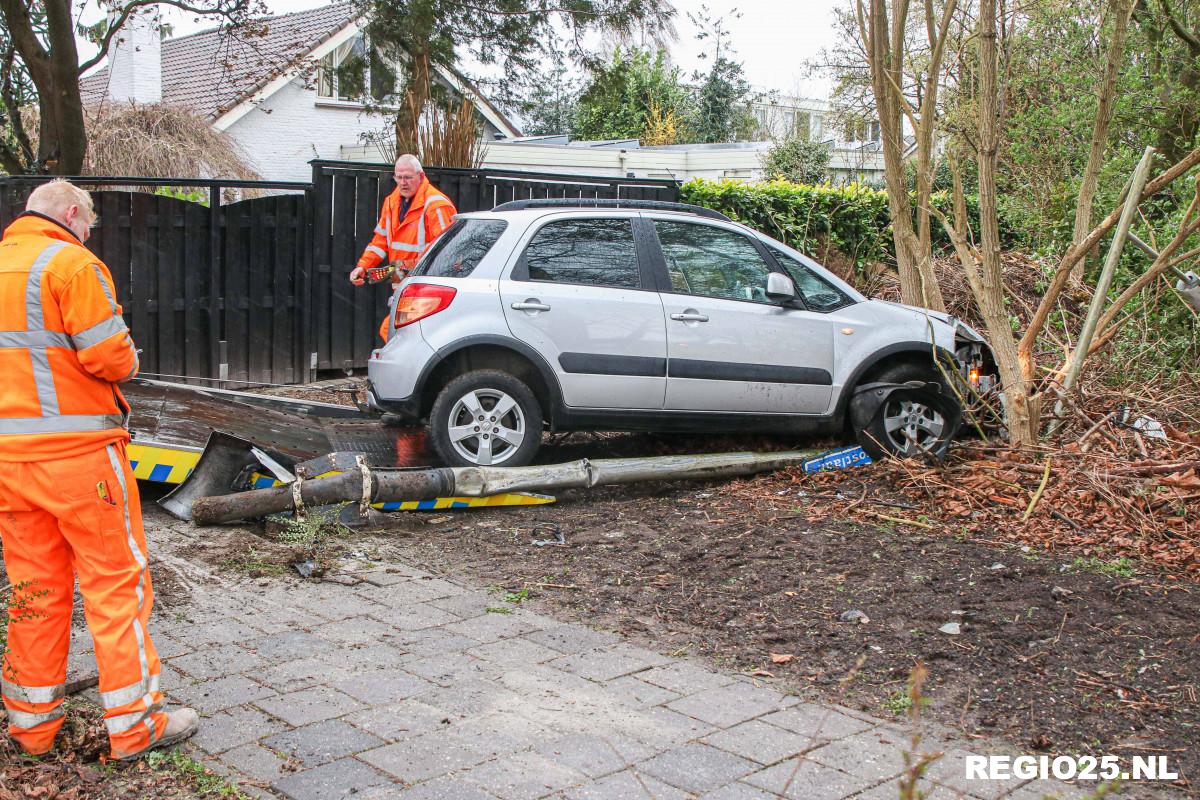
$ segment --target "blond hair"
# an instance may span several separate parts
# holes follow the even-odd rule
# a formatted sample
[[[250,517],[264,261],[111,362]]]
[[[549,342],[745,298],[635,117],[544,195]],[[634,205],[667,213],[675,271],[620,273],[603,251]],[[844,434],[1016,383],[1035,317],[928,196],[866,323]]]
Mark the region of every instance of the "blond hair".
[[[92,199],[89,193],[73,185],[65,179],[60,178],[41,185],[34,189],[26,202],[26,210],[39,213],[65,223],[66,211],[72,206],[77,206],[82,210],[86,210],[89,227],[97,221]]]

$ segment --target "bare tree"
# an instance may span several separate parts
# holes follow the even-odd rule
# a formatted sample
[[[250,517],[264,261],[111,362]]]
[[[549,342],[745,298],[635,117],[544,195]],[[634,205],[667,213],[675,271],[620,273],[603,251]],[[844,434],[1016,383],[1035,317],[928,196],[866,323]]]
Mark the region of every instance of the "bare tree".
[[[1111,124],[1119,69],[1122,63],[1127,32],[1134,5],[1134,0],[1110,0],[1107,11],[1113,20],[1113,31],[1109,43],[1105,69],[1097,91],[1097,108],[1088,160],[1082,176],[1076,207],[1072,244],[1077,245],[1087,236],[1092,226],[1093,200],[1096,193],[1099,175],[1104,162],[1104,154]],[[1081,283],[1084,277],[1085,260],[1080,259],[1072,273],[1072,279]]]
[[[84,164],[87,145],[84,111],[79,84],[80,77],[105,58],[131,16],[142,8],[159,4],[173,6],[192,13],[219,18],[232,29],[248,26],[252,15],[266,12],[261,0],[119,0],[101,5],[110,11],[110,21],[85,31],[98,48],[96,54],[81,65],[76,40],[77,28],[71,0],[0,0],[0,19],[5,35],[0,53],[0,79],[18,71],[27,77],[37,96],[39,131],[35,148],[21,124],[23,108],[13,105],[19,101],[6,84],[0,94],[3,118],[9,130],[0,134],[0,161],[8,171],[45,171],[61,174],[79,174]]]
[[[928,51],[921,63],[905,59],[911,8],[909,0],[893,0],[889,8],[888,0],[856,0],[856,18],[870,69],[872,91],[879,120],[885,166],[885,176],[902,297],[905,302],[940,311],[946,307],[933,267],[930,207],[935,164],[938,100],[941,68],[957,7],[957,0],[945,0],[939,15],[932,0],[921,2]],[[906,118],[914,131],[916,154],[916,198],[910,198],[906,179],[904,125]],[[909,98],[906,87],[914,88],[914,100]]]

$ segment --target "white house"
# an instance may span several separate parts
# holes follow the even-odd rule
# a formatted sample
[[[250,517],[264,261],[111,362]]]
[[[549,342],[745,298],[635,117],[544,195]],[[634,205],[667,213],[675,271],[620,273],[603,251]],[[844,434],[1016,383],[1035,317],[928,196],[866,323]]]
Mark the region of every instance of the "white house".
[[[341,159],[343,147],[359,142],[365,133],[382,130],[389,122],[388,115],[369,112],[361,101],[368,94],[374,104],[386,106],[396,89],[400,65],[388,64],[366,45],[352,3],[343,3],[261,19],[263,35],[235,39],[215,29],[161,41],[153,17],[145,15],[134,20],[122,32],[106,66],[81,80],[84,103],[90,106],[112,102],[163,103],[186,107],[205,117],[236,142],[258,173],[268,180],[307,181],[311,179],[310,159]],[[462,76],[451,70],[436,69],[434,79],[473,101],[486,138],[520,136],[518,129]],[[366,60],[366,71],[344,69],[350,59]]]

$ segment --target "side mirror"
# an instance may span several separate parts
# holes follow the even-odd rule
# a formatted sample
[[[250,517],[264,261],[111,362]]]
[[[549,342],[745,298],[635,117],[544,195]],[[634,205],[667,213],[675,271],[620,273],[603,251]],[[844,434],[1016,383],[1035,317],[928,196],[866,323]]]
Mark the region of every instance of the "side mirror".
[[[797,298],[796,288],[791,278],[781,273],[773,272],[769,274],[765,294],[769,300],[783,304],[794,302]]]

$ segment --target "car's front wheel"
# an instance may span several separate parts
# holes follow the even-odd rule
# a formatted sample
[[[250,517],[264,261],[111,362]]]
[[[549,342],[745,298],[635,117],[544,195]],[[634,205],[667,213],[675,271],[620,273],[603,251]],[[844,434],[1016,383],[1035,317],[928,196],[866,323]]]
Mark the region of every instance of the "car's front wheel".
[[[508,373],[496,370],[478,370],[460,376],[449,382],[437,396],[429,416],[429,437],[435,450],[443,462],[449,466],[524,466],[532,460],[540,444],[543,426],[543,413],[537,398],[525,383]]]
[[[851,420],[859,443],[874,460],[894,455],[902,458],[928,454],[943,457],[960,424],[961,409],[957,401],[947,391],[940,375],[933,368],[905,364],[886,371],[876,380],[880,383],[901,384],[915,381],[925,383],[923,388],[902,387],[883,392],[887,397],[869,413],[866,405],[855,402]]]

